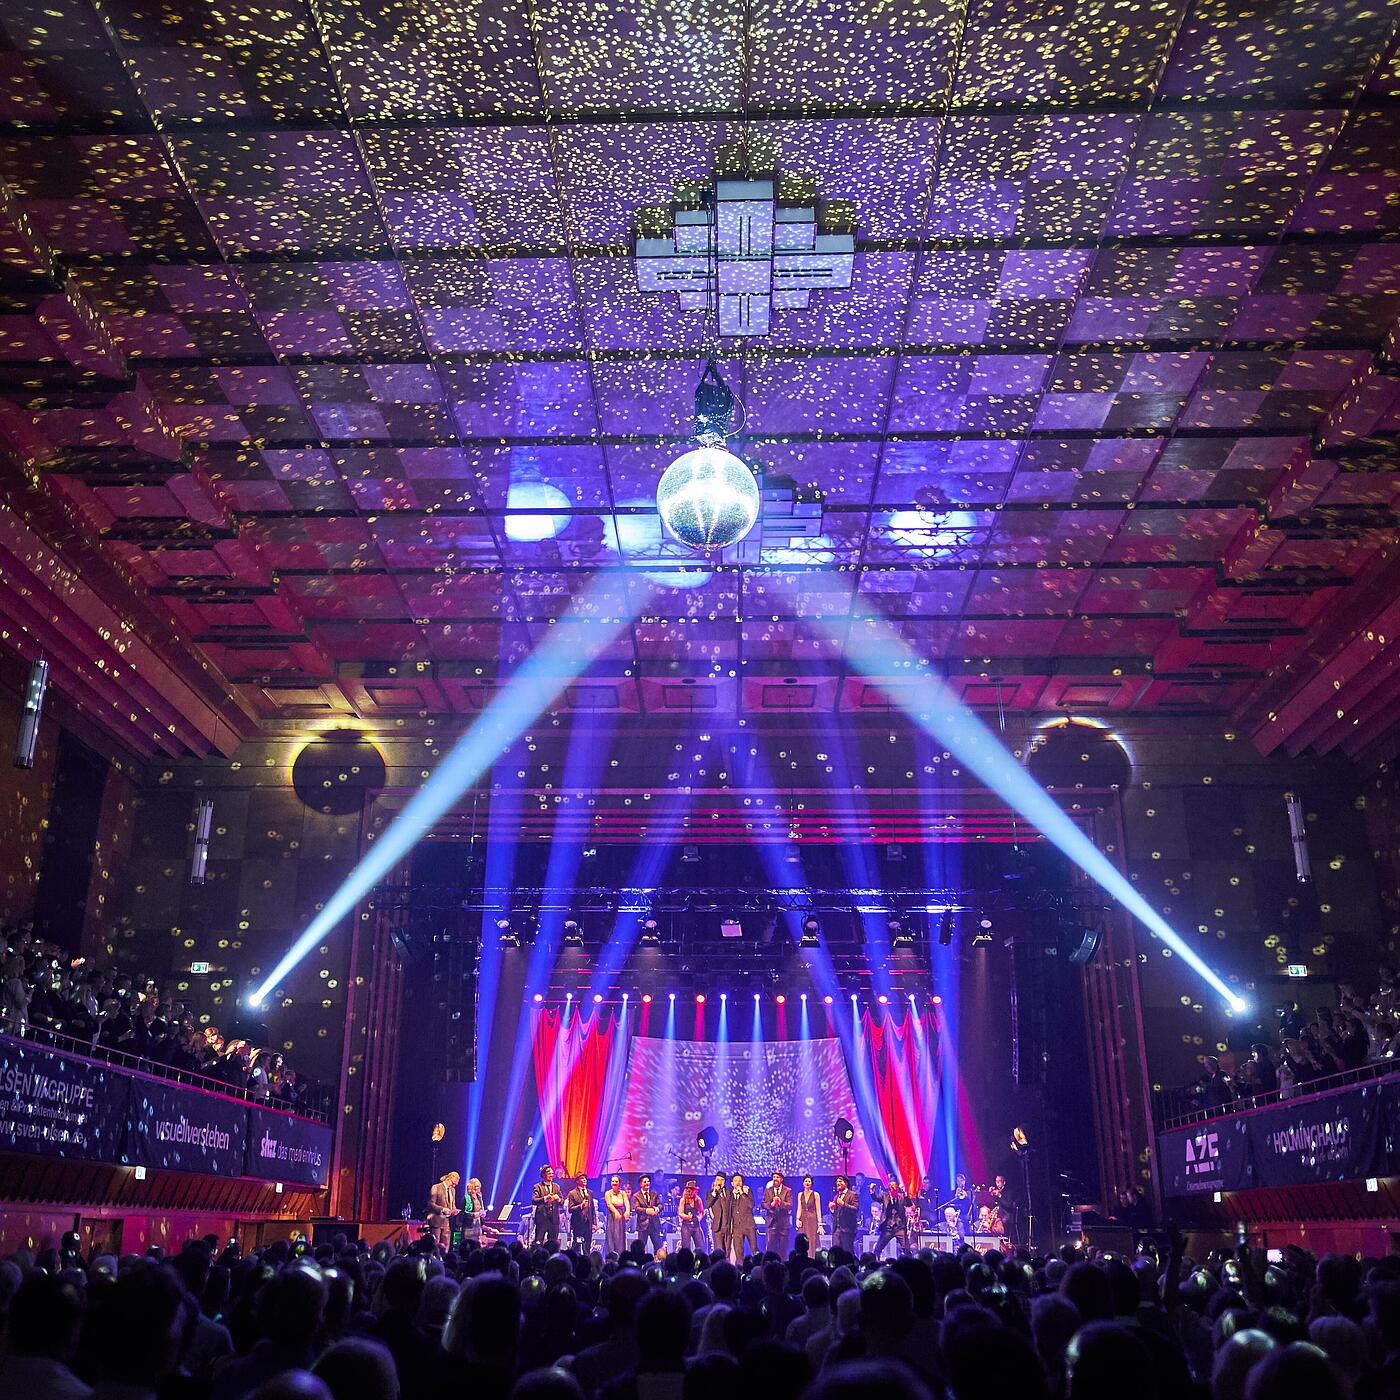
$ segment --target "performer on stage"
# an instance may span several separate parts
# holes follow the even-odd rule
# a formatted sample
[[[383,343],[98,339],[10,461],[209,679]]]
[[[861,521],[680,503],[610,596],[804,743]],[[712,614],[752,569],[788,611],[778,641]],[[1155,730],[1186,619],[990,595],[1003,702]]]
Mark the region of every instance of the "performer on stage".
[[[702,1223],[705,1213],[705,1208],[694,1179],[688,1179],[678,1203],[677,1212],[681,1248],[688,1248],[697,1253],[704,1249],[704,1243]]]
[[[802,1180],[802,1189],[797,1198],[796,1208],[797,1214],[797,1233],[807,1237],[811,1251],[814,1255],[819,1247],[821,1224],[821,1204],[819,1196],[814,1189],[814,1181],[812,1175],[805,1175]]]
[[[964,1236],[971,1233],[976,1220],[976,1204],[974,1195],[969,1188],[965,1173],[957,1173],[949,1202],[957,1211],[960,1219],[960,1229]]]
[[[608,1191],[604,1194],[605,1218],[605,1246],[607,1253],[621,1256],[626,1250],[626,1223],[630,1215],[630,1200],[627,1193],[623,1188],[619,1176],[614,1175],[611,1179]]]
[[[879,1233],[875,1249],[877,1260],[892,1241],[898,1241],[901,1257],[909,1253],[908,1228],[908,1202],[900,1184],[892,1181],[885,1192]]]
[[[561,1217],[563,1199],[554,1179],[553,1166],[545,1165],[540,1170],[541,1179],[533,1188],[532,1201],[534,1212],[533,1244],[537,1246],[541,1245],[553,1251],[559,1248]]]
[[[713,1247],[723,1253],[726,1258],[730,1256],[731,1234],[731,1217],[730,1198],[724,1172],[717,1172],[706,1199],[706,1204],[713,1235]]]
[[[485,1223],[485,1210],[482,1184],[478,1178],[473,1177],[467,1181],[467,1196],[464,1208],[462,1238],[482,1241]]]
[[[648,1173],[640,1176],[638,1188],[633,1194],[631,1204],[636,1223],[636,1242],[644,1247],[650,1242],[650,1253],[655,1254],[660,1248],[660,1231],[659,1218],[661,1207],[660,1198],[652,1188],[652,1179]]]
[[[860,1207],[859,1195],[851,1188],[848,1177],[840,1175],[836,1177],[833,1197],[829,1207],[832,1220],[832,1249],[839,1248],[851,1254],[855,1254],[854,1245]]]
[[[597,1218],[597,1203],[591,1192],[586,1174],[580,1173],[577,1177],[575,1186],[566,1199],[566,1207],[569,1218],[572,1243],[587,1252],[591,1249],[593,1236]]]
[[[786,1186],[784,1174],[776,1169],[764,1192],[763,1205],[767,1220],[765,1243],[766,1250],[776,1252],[784,1261],[789,1253],[793,1196],[791,1187]]]
[[[957,1207],[950,1203],[943,1208],[943,1216],[944,1232],[950,1237],[950,1246],[955,1249],[967,1243],[967,1234],[964,1228],[962,1217]]]
[[[753,1195],[742,1174],[736,1173],[731,1177],[730,1215],[729,1219],[731,1256],[736,1263],[741,1263],[744,1256],[743,1246],[746,1241],[750,1253],[758,1254],[757,1245]]]
[[[447,1250],[450,1242],[450,1220],[459,1213],[456,1203],[455,1191],[461,1176],[455,1171],[448,1171],[430,1189],[430,1198],[425,1220],[429,1230],[442,1249]]]

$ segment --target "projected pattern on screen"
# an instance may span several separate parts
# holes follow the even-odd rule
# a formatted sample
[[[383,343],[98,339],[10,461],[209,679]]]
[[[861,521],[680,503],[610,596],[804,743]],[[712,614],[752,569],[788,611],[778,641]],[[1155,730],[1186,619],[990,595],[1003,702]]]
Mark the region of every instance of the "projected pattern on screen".
[[[702,1162],[695,1138],[702,1127],[718,1128],[720,1143],[710,1159],[710,1169],[766,1176],[776,1167],[792,1178],[807,1172],[829,1174],[846,1169],[844,1156],[831,1131],[838,1116],[856,1125],[857,1136],[850,1145],[849,1164],[851,1172],[871,1173],[876,1169],[857,1118],[849,1075],[838,1039],[723,1043],[635,1037],[630,1052],[625,1108],[608,1158],[630,1163],[633,1171],[701,1170]]]

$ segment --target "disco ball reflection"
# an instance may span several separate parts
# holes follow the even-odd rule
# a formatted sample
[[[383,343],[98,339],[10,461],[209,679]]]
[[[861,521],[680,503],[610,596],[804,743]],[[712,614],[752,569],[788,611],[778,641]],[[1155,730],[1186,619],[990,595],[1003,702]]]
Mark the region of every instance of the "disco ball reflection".
[[[668,532],[677,540],[696,550],[718,550],[734,544],[746,537],[758,517],[761,496],[754,475],[741,459],[719,447],[702,446],[680,456],[665,471],[657,486],[657,509]]]

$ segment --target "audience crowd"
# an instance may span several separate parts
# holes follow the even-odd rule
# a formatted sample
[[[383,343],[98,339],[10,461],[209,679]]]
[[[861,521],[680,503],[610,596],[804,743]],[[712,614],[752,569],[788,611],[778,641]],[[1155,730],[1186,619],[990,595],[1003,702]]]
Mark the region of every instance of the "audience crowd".
[[[1393,973],[1382,971],[1377,991],[1368,999],[1361,998],[1351,986],[1341,986],[1336,1007],[1321,1005],[1309,1016],[1291,1001],[1275,1009],[1276,1027],[1269,1039],[1261,1038],[1252,1045],[1247,1056],[1203,1056],[1201,1077],[1174,1109],[1194,1109],[1217,1113],[1304,1092],[1310,1084],[1343,1072],[1394,1059],[1400,1050],[1400,991]]]
[[[199,1027],[193,1012],[146,974],[121,972],[72,957],[36,937],[32,925],[23,923],[0,930],[0,1030],[42,1038],[48,1033],[143,1061],[141,1068],[157,1072],[168,1070],[198,1075],[263,1102],[301,1112],[321,1109],[317,1087],[299,1077],[278,1052],[235,1038],[225,1039],[215,1027]]]
[[[336,1238],[315,1248],[283,1241],[245,1255],[210,1236],[172,1255],[82,1258],[76,1234],[37,1258],[25,1251],[0,1264],[0,1395],[33,1400],[581,1400],[1217,1400],[1386,1400],[1400,1396],[1400,1258],[1312,1257],[1291,1247],[1274,1263],[1251,1249],[1187,1258],[1179,1234],[1160,1250],[1146,1244],[1130,1258],[1066,1248],[1049,1256],[924,1252],[883,1264],[839,1251],[810,1253],[804,1236],[789,1259],[760,1255],[737,1267],[716,1256],[558,1253],[501,1243],[443,1255],[429,1238],[400,1253]]]

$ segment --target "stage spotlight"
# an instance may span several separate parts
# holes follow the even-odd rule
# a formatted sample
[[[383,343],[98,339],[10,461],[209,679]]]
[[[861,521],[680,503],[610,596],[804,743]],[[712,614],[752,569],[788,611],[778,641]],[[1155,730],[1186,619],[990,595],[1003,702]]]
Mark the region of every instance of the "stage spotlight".
[[[843,1117],[838,1117],[833,1126],[833,1134],[836,1141],[842,1144],[848,1144],[853,1141],[855,1134],[854,1126]]]
[[[756,992],[753,994],[753,998],[756,1003],[760,1001],[760,993]]]
[[[622,1001],[625,1006],[630,998],[630,993],[625,991],[622,994]]]
[[[800,994],[800,1001],[805,1002],[809,999],[806,993]]]
[[[816,917],[808,915],[802,922],[802,932],[799,941],[799,947],[814,947],[819,946],[819,940],[820,924]]]
[[[883,1006],[889,1004],[889,997],[885,994],[879,994],[877,998],[878,1003]]]
[[[887,859],[892,863],[903,863],[905,856],[901,845],[895,844],[891,844],[885,847]]]
[[[914,942],[913,933],[909,926],[899,919],[890,919],[889,928],[894,946],[912,946]]]
[[[533,997],[533,1001],[538,1004],[543,1002],[543,994],[536,992]]]
[[[700,854],[698,846],[693,844],[687,844],[682,847],[681,859],[682,863],[691,864],[699,863],[700,859]]]
[[[659,945],[660,941],[657,920],[649,918],[643,922],[639,939],[639,946],[654,946]]]
[[[669,1000],[673,1003],[676,999],[676,993],[672,992],[669,995]]]
[[[564,946],[577,947],[583,947],[583,939],[580,927],[577,921],[570,919],[565,922],[563,928],[563,937],[562,941]]]
[[[704,1005],[706,1001],[706,996],[702,993],[698,993],[695,998],[696,1005]]]
[[[784,843],[783,852],[783,859],[785,863],[792,864],[800,864],[801,860],[800,850],[796,842],[789,841]]]
[[[593,995],[593,1002],[596,1004],[600,1004],[603,1000],[603,996],[600,992]]]
[[[652,1002],[652,997],[650,993],[644,993],[641,998],[642,1003],[649,1006]]]
[[[823,1003],[828,1006],[832,1005],[834,1001],[833,995],[827,994],[823,996]]]
[[[573,991],[571,990],[566,993],[566,1003],[572,1002],[574,995]]]
[[[1011,1149],[1016,1155],[1021,1156],[1027,1154],[1031,1149],[1029,1133],[1025,1127],[1017,1125],[1012,1132],[1010,1142]]]
[[[784,994],[778,993],[775,998],[776,1005],[785,1005],[786,999]]]
[[[498,940],[500,948],[521,947],[519,935],[513,929],[508,919],[499,919],[496,925],[498,932]]]
[[[697,1146],[702,1153],[710,1153],[717,1147],[719,1140],[718,1130],[713,1125],[707,1125],[698,1132],[696,1140]]]
[[[952,940],[954,928],[954,919],[952,910],[945,910],[941,919],[938,939],[940,946],[949,946]]]
[[[979,919],[972,941],[972,947],[987,946],[993,942],[992,921],[989,917],[984,916]]]
[[[942,1005],[943,1000],[941,995],[935,994],[931,997],[931,1003],[936,1006]]]

